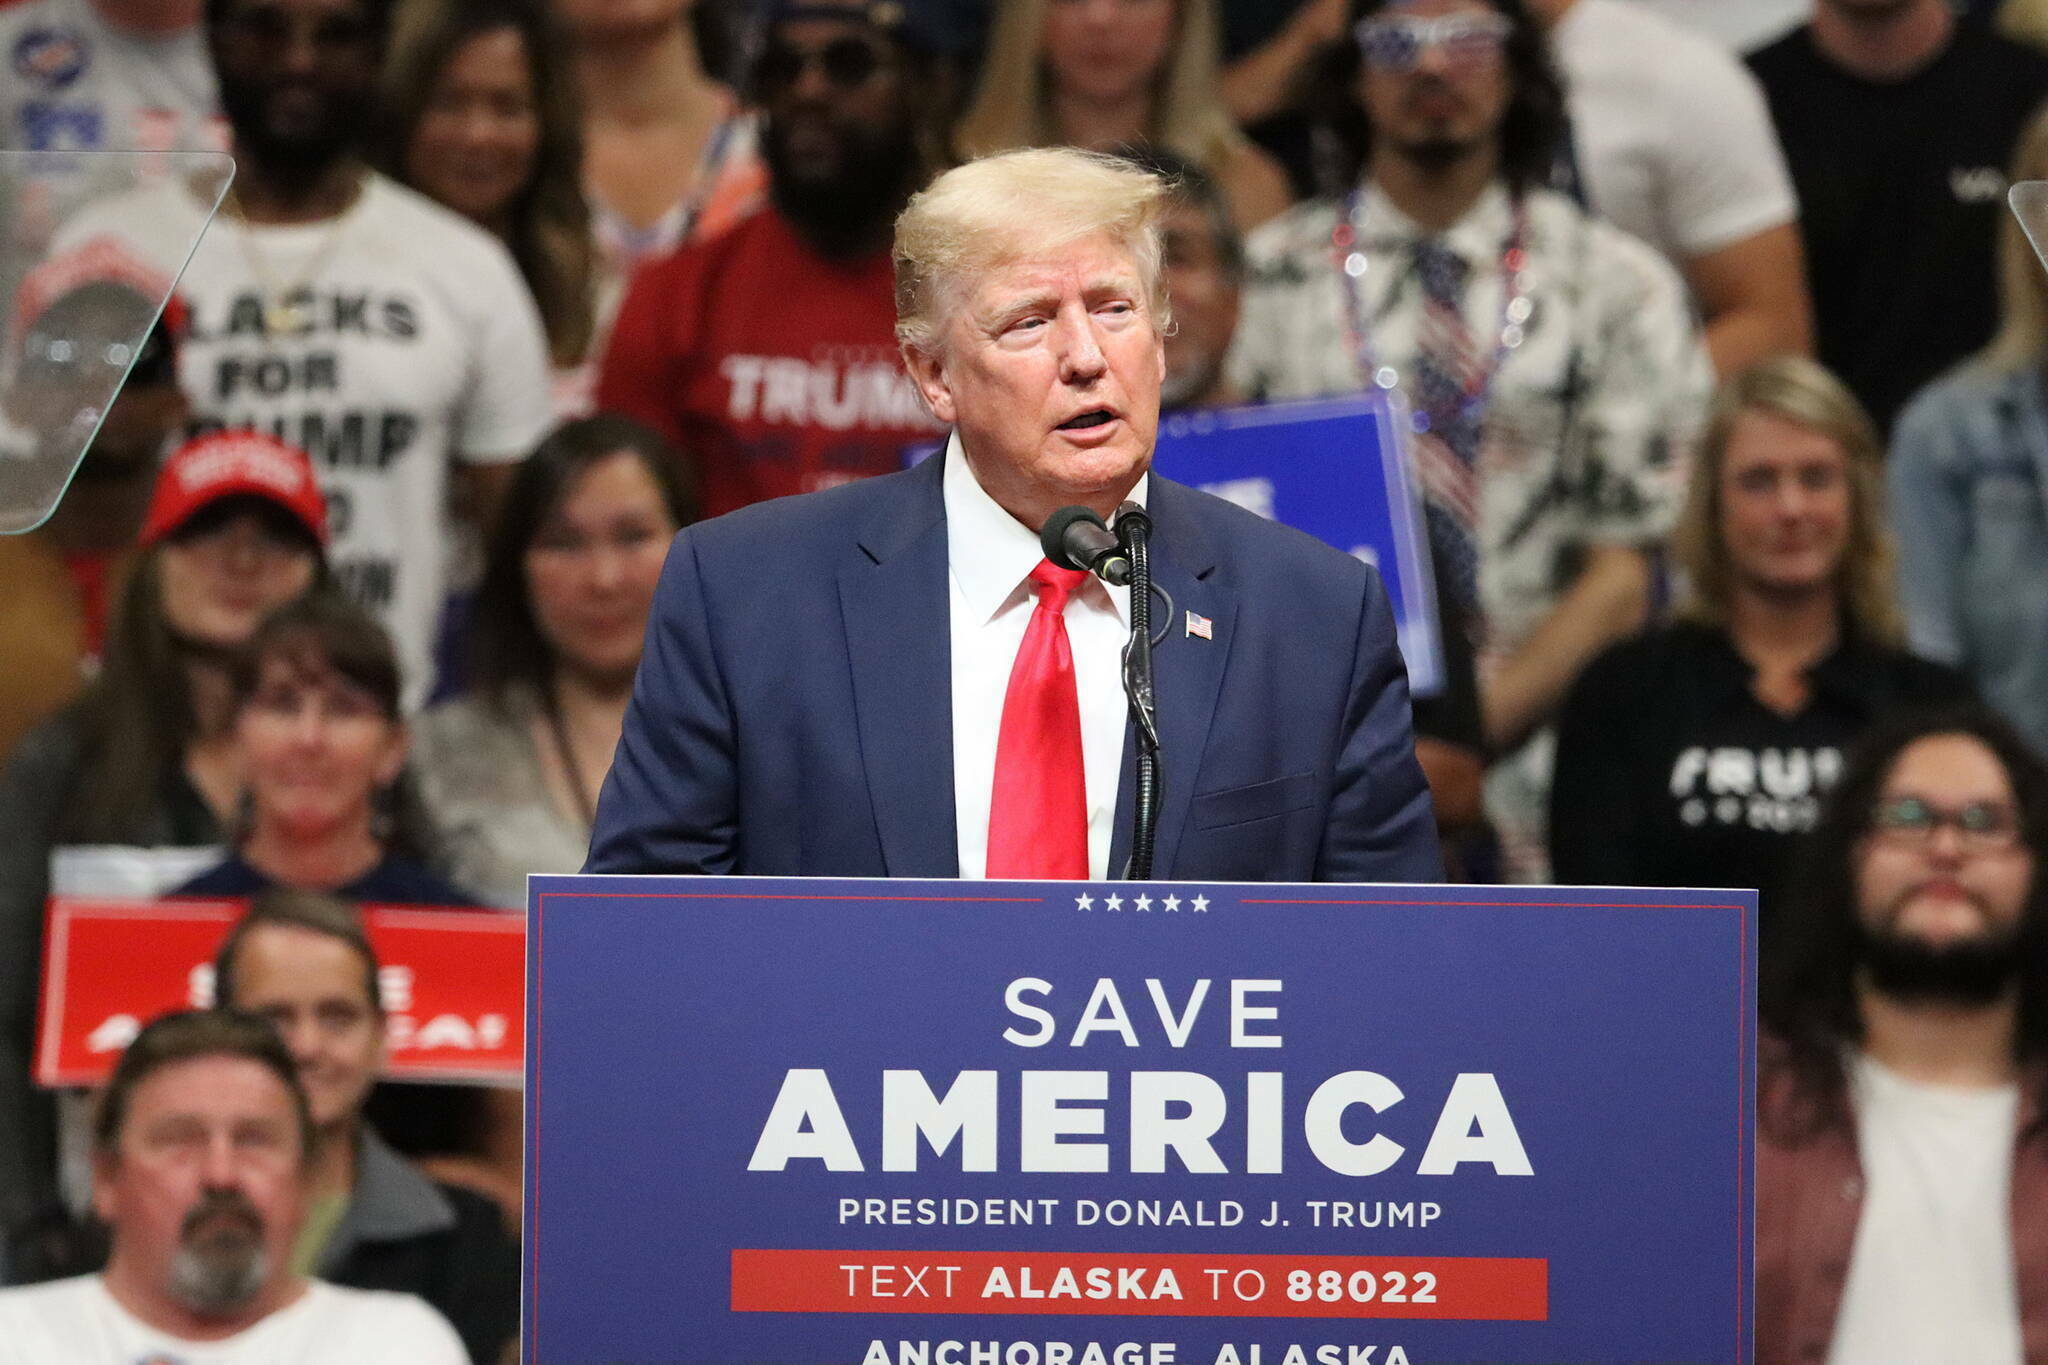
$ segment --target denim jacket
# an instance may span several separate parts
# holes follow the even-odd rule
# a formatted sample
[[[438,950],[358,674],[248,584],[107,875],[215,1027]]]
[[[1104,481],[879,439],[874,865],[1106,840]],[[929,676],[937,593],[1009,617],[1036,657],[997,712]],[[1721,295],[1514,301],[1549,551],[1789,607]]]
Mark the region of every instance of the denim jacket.
[[[1918,653],[1962,668],[1984,696],[2041,746],[2048,749],[2048,398],[2043,389],[2048,370],[2003,371],[1971,363],[1929,386],[1906,408],[1895,429],[1888,473],[1891,523],[1898,545],[1901,595],[1911,644]]]

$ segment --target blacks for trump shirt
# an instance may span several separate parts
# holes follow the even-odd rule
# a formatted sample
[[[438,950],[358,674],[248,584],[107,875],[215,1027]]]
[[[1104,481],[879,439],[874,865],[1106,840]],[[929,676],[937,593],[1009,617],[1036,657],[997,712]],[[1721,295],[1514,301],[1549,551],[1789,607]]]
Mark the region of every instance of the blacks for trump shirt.
[[[1589,665],[1569,694],[1559,721],[1549,827],[1553,873],[1558,884],[1757,888],[1763,917],[1783,891],[1797,837],[1811,828],[1851,746],[1872,724],[1894,712],[1963,700],[1970,690],[1960,673],[1898,650],[1847,637],[1809,671],[1810,698],[1790,716],[1765,706],[1752,692],[1754,672],[1720,629],[1681,622],[1615,645]]]

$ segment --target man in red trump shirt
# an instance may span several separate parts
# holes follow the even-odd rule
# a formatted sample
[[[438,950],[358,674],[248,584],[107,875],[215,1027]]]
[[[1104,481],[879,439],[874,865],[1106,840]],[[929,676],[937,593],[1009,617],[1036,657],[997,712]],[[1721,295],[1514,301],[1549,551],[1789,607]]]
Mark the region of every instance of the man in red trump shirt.
[[[598,405],[640,419],[669,435],[693,462],[706,515],[716,515],[765,498],[814,490],[902,468],[904,447],[934,440],[941,430],[923,410],[897,356],[890,247],[892,219],[931,171],[919,114],[922,57],[904,32],[901,5],[840,0],[794,0],[779,6],[752,76],[765,113],[763,146],[770,173],[770,203],[729,231],[649,265],[636,277],[620,313],[599,379]]]

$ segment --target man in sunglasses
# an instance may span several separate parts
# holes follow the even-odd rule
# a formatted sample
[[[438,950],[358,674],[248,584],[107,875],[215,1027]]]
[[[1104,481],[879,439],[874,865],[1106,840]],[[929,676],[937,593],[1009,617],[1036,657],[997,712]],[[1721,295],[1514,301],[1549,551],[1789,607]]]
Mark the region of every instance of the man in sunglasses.
[[[2040,1360],[2048,1350],[2048,899],[2040,863],[2048,851],[2048,770],[2007,723],[1982,707],[1896,722],[1851,759],[1810,845],[1805,894],[1762,956],[1756,1243],[1758,1364]]]
[[[1518,0],[1352,0],[1350,43],[1329,72],[1332,145],[1350,148],[1339,196],[1308,202],[1251,234],[1247,287],[1228,374],[1241,392],[1259,399],[1306,398],[1377,389],[1399,392],[1414,416],[1412,449],[1436,554],[1449,570],[1439,585],[1469,622],[1480,663],[1482,716],[1489,749],[1500,757],[1488,776],[1488,804],[1512,879],[1541,880],[1548,720],[1577,672],[1597,651],[1641,625],[1652,592],[1650,553],[1674,522],[1686,454],[1712,377],[1683,283],[1663,257],[1546,188],[1562,126],[1563,94],[1536,23]]]
[[[892,221],[936,163],[932,63],[895,0],[788,0],[775,6],[750,78],[763,118],[762,146],[770,177],[768,205],[724,234],[684,248],[640,271],[623,305],[599,376],[599,406],[635,417],[662,431],[695,460],[704,512],[713,516],[770,497],[815,490],[902,468],[905,447],[932,441],[938,432],[903,373],[894,341],[894,285],[889,250]]]

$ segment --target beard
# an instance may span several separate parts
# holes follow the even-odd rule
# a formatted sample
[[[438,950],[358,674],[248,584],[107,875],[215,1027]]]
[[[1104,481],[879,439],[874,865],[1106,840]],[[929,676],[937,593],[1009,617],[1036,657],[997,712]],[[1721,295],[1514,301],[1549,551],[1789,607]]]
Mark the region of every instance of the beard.
[[[238,144],[268,175],[288,182],[311,183],[338,161],[356,151],[358,144],[358,123],[340,101],[322,96],[318,116],[297,127],[279,127],[271,106],[280,89],[277,82],[236,78],[223,71],[217,74],[220,104]]]
[[[1854,958],[1874,990],[1900,1003],[1978,1008],[1990,1006],[2016,983],[2024,950],[2018,926],[1944,943],[1933,943],[1888,927],[1874,928],[1859,922],[1855,929]]]
[[[1455,137],[1447,134],[1421,135],[1395,144],[1395,150],[1405,159],[1426,173],[1443,173],[1480,152],[1482,144],[1477,139]]]
[[[226,1314],[247,1305],[268,1281],[270,1266],[263,1240],[262,1218],[245,1197],[235,1191],[211,1191],[188,1214],[181,1229],[179,1246],[171,1262],[170,1296],[192,1312],[204,1316]]]
[[[775,206],[813,246],[829,257],[852,255],[867,249],[892,220],[906,198],[919,157],[914,131],[907,120],[892,128],[857,128],[841,124],[834,129],[839,153],[830,169],[797,166],[789,148],[785,131],[771,119],[763,137],[763,157],[770,171],[770,197]]]

